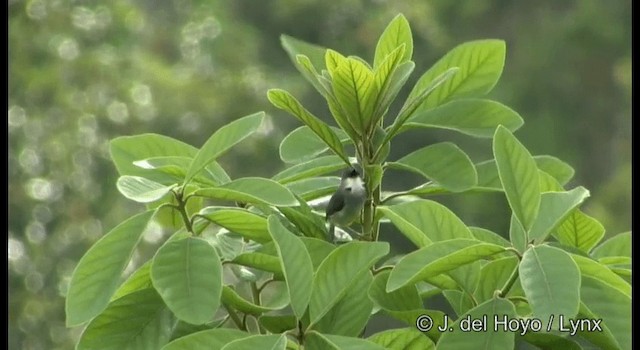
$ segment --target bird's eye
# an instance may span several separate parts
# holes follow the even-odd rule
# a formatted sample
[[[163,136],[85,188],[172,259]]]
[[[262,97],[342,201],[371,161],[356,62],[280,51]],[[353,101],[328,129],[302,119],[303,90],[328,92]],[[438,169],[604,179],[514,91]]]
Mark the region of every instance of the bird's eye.
[[[351,192],[352,190],[352,188],[351,187],[347,187],[344,189],[348,192]]]

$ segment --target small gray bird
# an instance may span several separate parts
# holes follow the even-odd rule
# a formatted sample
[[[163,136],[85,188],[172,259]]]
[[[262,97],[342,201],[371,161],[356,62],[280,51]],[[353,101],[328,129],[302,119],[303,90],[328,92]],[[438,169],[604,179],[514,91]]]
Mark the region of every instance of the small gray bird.
[[[333,242],[336,239],[335,234],[335,226],[346,228],[359,217],[364,205],[366,197],[366,189],[362,178],[356,169],[350,167],[343,173],[340,185],[330,199],[326,209],[326,220],[330,222],[329,233],[329,240]]]

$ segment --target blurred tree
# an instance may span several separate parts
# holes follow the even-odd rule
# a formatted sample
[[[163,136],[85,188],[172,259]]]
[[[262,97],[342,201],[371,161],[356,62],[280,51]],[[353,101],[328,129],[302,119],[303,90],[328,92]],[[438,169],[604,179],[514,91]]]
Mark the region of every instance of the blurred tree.
[[[297,92],[299,98],[329,120],[321,100],[297,74],[278,42],[281,32],[348,53],[372,57],[376,39],[390,19],[401,11],[408,17],[414,31],[416,68],[413,80],[444,53],[462,41],[490,37],[506,39],[508,52],[505,72],[492,97],[516,109],[526,121],[518,136],[535,154],[553,154],[576,167],[575,184],[583,184],[593,192],[584,210],[602,221],[610,235],[630,228],[630,142],[631,1],[525,1],[481,0],[454,2],[443,0],[364,1],[352,0],[333,2],[279,0],[267,1],[127,1],[9,0],[9,248],[9,349],[71,349],[81,329],[67,330],[64,324],[64,297],[69,277],[79,258],[90,245],[134,209],[114,190],[116,175],[108,154],[108,140],[116,136],[149,132],[164,134],[198,146],[219,126],[235,118],[265,108],[274,115],[261,134],[222,159],[222,164],[234,178],[251,174],[268,176],[282,167],[277,158],[277,144],[285,133],[297,126],[296,121],[270,108],[264,92],[274,86]],[[491,213],[506,209],[504,198],[491,196],[469,196],[463,203],[439,197],[469,224],[483,226],[505,233],[508,223],[494,222]],[[405,154],[404,147],[438,141],[440,133],[409,133],[405,143],[392,150],[391,158]],[[460,138],[459,143],[477,162],[489,157],[490,143]],[[150,235],[146,239],[151,245],[161,237]]]

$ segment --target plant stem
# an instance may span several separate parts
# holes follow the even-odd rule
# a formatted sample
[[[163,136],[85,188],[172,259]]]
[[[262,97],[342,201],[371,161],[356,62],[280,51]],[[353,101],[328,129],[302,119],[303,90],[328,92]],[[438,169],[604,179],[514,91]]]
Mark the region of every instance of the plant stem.
[[[499,294],[499,297],[504,298],[509,291],[512,287],[517,279],[519,275],[519,269],[516,265],[516,267],[512,273],[508,280],[501,290]]]
[[[251,282],[250,285],[254,304],[259,305],[261,305],[260,289],[258,287],[256,282]],[[265,334],[266,332],[258,320],[256,320],[260,334]]]
[[[232,307],[225,305],[224,305],[229,315],[234,323],[238,329],[246,331],[246,327],[241,320],[238,315]]]
[[[193,230],[192,224],[191,221],[188,216],[186,209],[186,202],[187,201],[183,200],[183,196],[182,192],[178,192],[180,193],[175,193],[175,197],[178,202],[178,203],[175,207],[181,215],[182,218],[186,228],[188,232],[192,233],[190,234],[195,234]]]

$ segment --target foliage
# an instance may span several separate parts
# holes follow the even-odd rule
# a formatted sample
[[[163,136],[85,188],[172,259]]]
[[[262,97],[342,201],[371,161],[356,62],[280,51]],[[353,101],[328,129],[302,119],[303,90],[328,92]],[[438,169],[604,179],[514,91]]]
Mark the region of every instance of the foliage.
[[[119,172],[118,190],[128,198],[149,207],[110,231],[85,254],[73,273],[66,302],[67,326],[87,324],[77,349],[130,347],[145,349],[184,349],[220,347],[224,349],[285,348],[407,348],[477,349],[479,343],[488,348],[514,348],[516,340],[537,344],[588,342],[606,348],[630,349],[630,257],[622,247],[630,245],[630,234],[621,234],[601,244],[604,234],[598,221],[577,209],[590,195],[584,187],[564,189],[574,170],[555,156],[533,156],[513,134],[524,123],[518,112],[483,96],[495,86],[504,68],[506,47],[502,40],[475,40],[456,46],[422,74],[397,112],[391,106],[414,69],[412,31],[403,15],[396,16],[378,39],[373,63],[282,35],[282,44],[298,70],[324,98],[338,129],[318,118],[286,90],[272,88],[267,95],[273,105],[295,116],[307,128],[294,130],[281,144],[281,157],[292,165],[270,179],[255,177],[232,179],[217,161],[222,154],[257,131],[264,122],[263,112],[237,119],[219,129],[198,149],[168,137],[152,134],[116,138],[110,142],[111,156]],[[336,189],[336,182],[326,174],[355,163],[362,167],[368,195],[359,225],[361,239],[336,246],[316,238],[325,225],[314,204]],[[486,229],[467,226],[455,213],[442,204],[426,198],[440,193],[461,196],[471,193],[503,193],[511,209],[509,241]],[[441,127],[492,142],[493,159],[477,163],[452,141],[427,145],[390,162],[390,148],[406,131]],[[152,217],[175,232],[132,277],[122,282],[121,276]],[[383,191],[383,181],[391,169],[415,173],[424,178],[422,185],[397,191]],[[380,232],[392,225],[417,247],[414,251],[389,258],[390,244],[380,240]],[[365,339],[361,336],[372,315],[383,312],[410,327],[382,332]],[[540,329],[500,331],[498,317],[540,325]],[[582,319],[602,328],[601,332],[578,331],[579,338],[566,336],[572,322]],[[422,306],[442,294],[456,313],[449,323],[442,309]],[[488,318],[486,332],[463,332],[465,320]],[[451,330],[441,334],[432,328],[413,331],[417,320],[427,317],[433,326],[451,325]]]

